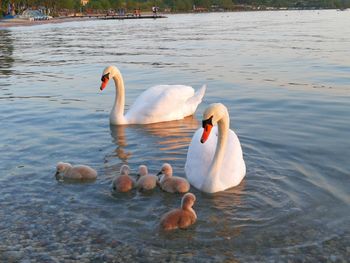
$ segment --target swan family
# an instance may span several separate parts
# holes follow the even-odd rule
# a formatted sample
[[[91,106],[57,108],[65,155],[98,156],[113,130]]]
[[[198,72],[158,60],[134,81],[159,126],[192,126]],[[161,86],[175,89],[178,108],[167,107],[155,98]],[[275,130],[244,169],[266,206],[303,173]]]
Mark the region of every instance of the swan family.
[[[212,103],[205,109],[202,119],[202,126],[195,131],[187,152],[185,167],[186,178],[173,176],[173,170],[170,164],[165,163],[157,175],[149,174],[147,166],[141,164],[138,169],[138,178],[134,179],[130,174],[130,167],[125,164],[121,166],[119,174],[112,181],[113,191],[124,193],[136,188],[140,191],[151,191],[157,187],[168,193],[177,193],[184,194],[181,201],[181,207],[170,211],[162,216],[160,220],[160,227],[165,230],[180,229],[187,228],[196,222],[197,216],[192,207],[196,200],[195,194],[189,193],[190,185],[203,192],[210,194],[226,190],[239,185],[246,175],[246,167],[240,142],[235,132],[230,129],[230,121],[228,109],[222,103]],[[100,91],[105,89],[110,79],[114,80],[116,90],[114,103],[109,117],[111,125],[142,124],[147,124],[181,119],[194,114],[198,106],[202,102],[206,89],[205,85],[196,91],[192,87],[183,85],[160,85],[152,87],[142,92],[129,109],[124,115],[125,101],[125,90],[123,78],[117,67],[109,66],[102,71]],[[87,165],[79,165],[73,166],[68,163],[59,162],[56,167],[56,180],[94,180],[97,176],[97,171]]]
[[[191,185],[200,190],[207,193],[213,193],[223,191],[229,188],[239,185],[245,176],[246,168],[243,156],[241,145],[237,135],[230,128],[230,122],[228,110],[222,103],[212,103],[203,113],[202,127],[197,130],[194,134],[187,153],[185,168],[186,176]],[[144,91],[135,101],[130,108],[128,112],[124,115],[125,99],[125,90],[123,78],[118,68],[114,66],[108,66],[103,70],[100,89],[101,91],[105,89],[110,79],[114,80],[116,92],[115,99],[110,115],[110,123],[114,125],[135,124],[145,124],[183,119],[185,116],[193,115],[203,98],[206,89],[205,85],[195,92],[193,88],[189,86],[179,85],[160,85],[152,87]],[[168,185],[170,177],[165,173],[162,179],[163,185]],[[178,178],[171,178],[172,181]]]

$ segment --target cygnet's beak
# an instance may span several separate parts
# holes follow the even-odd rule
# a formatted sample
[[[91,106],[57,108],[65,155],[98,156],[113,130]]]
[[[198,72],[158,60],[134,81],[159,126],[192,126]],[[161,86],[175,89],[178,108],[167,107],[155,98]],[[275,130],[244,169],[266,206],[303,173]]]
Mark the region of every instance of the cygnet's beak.
[[[161,171],[156,174],[157,178],[156,182],[157,186],[160,186],[160,176],[163,175],[162,171]]]
[[[59,171],[56,171],[55,176],[56,180],[59,180],[60,179],[59,175]]]

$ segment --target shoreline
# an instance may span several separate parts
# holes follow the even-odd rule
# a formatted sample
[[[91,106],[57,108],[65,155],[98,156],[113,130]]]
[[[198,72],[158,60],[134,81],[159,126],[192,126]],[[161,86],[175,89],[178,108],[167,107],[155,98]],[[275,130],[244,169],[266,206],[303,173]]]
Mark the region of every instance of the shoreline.
[[[11,19],[1,19],[0,22],[0,29],[4,29],[13,27],[26,26],[31,26],[47,24],[55,24],[68,22],[81,21],[87,21],[96,20],[100,18],[92,17],[59,17],[57,18],[53,18],[49,20],[39,20],[33,21],[22,19],[15,19],[17,18]]]
[[[151,19],[166,18],[166,16],[159,14],[155,17],[151,14],[145,13],[139,17],[128,15],[126,16],[108,15],[101,14],[99,15],[73,16],[63,17],[58,17],[47,20],[32,20],[15,18],[11,19],[0,19],[0,29],[7,28],[23,26],[31,26],[47,24],[53,24],[69,22],[82,21],[105,20],[116,19],[114,20],[135,19]]]
[[[128,16],[120,17],[115,16],[111,15],[106,15],[102,14],[98,15],[73,16],[56,17],[48,20],[38,20],[32,21],[25,19],[20,19],[16,18],[12,19],[0,19],[0,29],[4,29],[8,28],[24,26],[31,26],[47,24],[55,24],[68,22],[83,21],[101,20],[116,19],[129,19],[152,18],[162,18],[167,17],[164,15],[183,14],[194,14],[213,13],[217,12],[206,12],[183,12],[174,13],[158,14],[158,17],[151,17],[150,15],[151,13],[146,12],[139,17]],[[327,10],[338,10],[336,9],[268,9],[264,10],[245,10],[223,11],[217,11],[221,13],[232,12],[252,12],[281,11],[299,11],[310,10],[314,11]]]

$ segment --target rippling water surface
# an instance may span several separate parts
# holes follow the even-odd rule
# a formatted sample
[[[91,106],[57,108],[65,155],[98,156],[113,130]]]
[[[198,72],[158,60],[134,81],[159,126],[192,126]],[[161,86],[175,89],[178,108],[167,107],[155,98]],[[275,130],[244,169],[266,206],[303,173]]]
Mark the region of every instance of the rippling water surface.
[[[346,262],[350,257],[349,125],[350,118],[350,13],[333,11],[291,11],[287,12],[256,12],[172,15],[165,19],[151,20],[101,21],[77,22],[6,29],[0,30],[0,162],[0,261],[30,260],[39,262],[72,261],[82,262],[169,261],[200,261],[221,262],[225,260],[240,261],[323,261]],[[229,109],[231,125],[240,138],[247,167],[247,176],[239,187],[210,196],[191,189],[197,196],[196,207],[198,222],[188,230],[163,233],[158,230],[159,217],[171,208],[179,206],[181,197],[156,190],[152,194],[131,193],[122,195],[111,192],[111,181],[123,163],[128,163],[135,172],[138,165],[147,164],[151,172],[157,172],[163,162],[171,162],[177,176],[183,176],[187,149],[193,133],[197,128],[204,108],[212,102],[223,102]],[[114,98],[113,84],[101,93],[99,88],[102,69],[109,64],[117,65],[123,74],[126,87],[126,108],[145,88],[158,84],[184,84],[199,88],[203,83],[208,85],[205,99],[194,116],[181,121],[142,126],[137,125],[120,127],[110,126],[108,117]],[[99,176],[95,183],[83,184],[60,183],[53,178],[57,161],[88,164],[98,170]]]

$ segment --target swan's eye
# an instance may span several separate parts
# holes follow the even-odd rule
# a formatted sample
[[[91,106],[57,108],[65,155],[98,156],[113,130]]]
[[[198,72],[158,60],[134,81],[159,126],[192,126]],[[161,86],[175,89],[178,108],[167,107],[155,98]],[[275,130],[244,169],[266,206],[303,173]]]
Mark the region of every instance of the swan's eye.
[[[211,116],[211,117],[207,119],[202,121],[202,128],[207,129],[207,127],[208,125],[213,126],[212,121],[213,116]]]
[[[101,79],[102,82],[106,81],[104,80],[109,80],[109,74],[111,73],[106,73],[108,74],[103,75]]]

